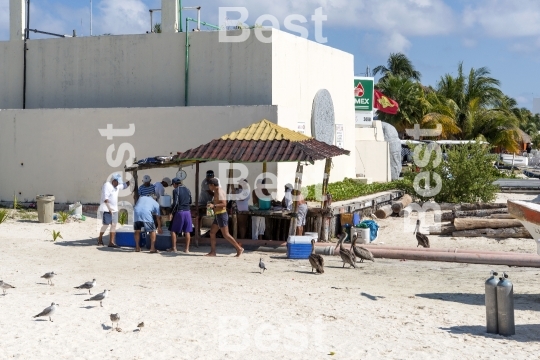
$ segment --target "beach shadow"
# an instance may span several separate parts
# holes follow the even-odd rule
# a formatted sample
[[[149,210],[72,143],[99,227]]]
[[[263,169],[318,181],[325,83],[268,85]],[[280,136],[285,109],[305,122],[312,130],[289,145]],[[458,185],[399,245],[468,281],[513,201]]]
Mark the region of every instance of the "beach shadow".
[[[97,250],[107,252],[113,252],[130,253],[134,253],[135,251],[135,249],[134,248],[122,247],[115,248],[106,246],[101,246],[97,247]]]
[[[93,294],[84,293],[81,293],[77,294],[73,294],[76,296],[93,296]]]
[[[44,319],[38,318],[33,321],[40,322],[51,322],[47,319]]]
[[[112,326],[109,326],[105,324],[100,324],[102,325],[102,329],[105,330],[111,330],[113,329]]]
[[[50,287],[50,284],[41,282],[42,283],[37,283],[35,284],[42,285],[49,285]]]
[[[20,219],[18,220],[17,221],[17,222],[22,223],[34,223],[36,224],[40,222],[37,220],[24,220]]]
[[[270,259],[274,259],[281,260],[287,259],[287,258],[286,254],[285,256],[269,256]],[[307,260],[306,258],[305,260]]]
[[[485,306],[485,295],[483,294],[450,293],[429,293],[425,294],[417,294],[414,296],[435,300],[439,300],[477,306]],[[516,310],[523,310],[540,311],[540,294],[514,294],[514,306]]]
[[[486,326],[472,325],[456,326],[445,328],[442,327],[438,329],[454,334],[468,334],[477,336],[481,336],[486,338],[499,339],[507,339],[519,342],[538,342],[538,335],[540,332],[540,324],[529,324],[525,325],[516,325],[516,335],[511,336],[507,337],[495,334],[491,334],[486,332]]]
[[[302,274],[318,274],[315,271],[311,272],[312,271],[307,271],[295,270],[294,272]]]
[[[83,306],[79,308],[88,309],[92,309],[98,307],[96,306]]]
[[[97,238],[93,239],[80,240],[64,241],[56,241],[55,240],[54,245],[65,246],[97,246]]]
[[[361,296],[363,296],[373,301],[378,301],[378,299],[383,299],[386,297],[382,296],[374,296],[363,292],[362,291]]]

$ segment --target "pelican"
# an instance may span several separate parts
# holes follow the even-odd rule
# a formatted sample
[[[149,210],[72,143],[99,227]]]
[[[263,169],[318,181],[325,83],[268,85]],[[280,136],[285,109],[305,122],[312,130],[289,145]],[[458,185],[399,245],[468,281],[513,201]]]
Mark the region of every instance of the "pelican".
[[[351,252],[356,255],[356,257],[360,258],[360,262],[364,262],[364,260],[369,260],[374,262],[374,257],[372,253],[367,249],[363,247],[359,246],[356,246],[356,243],[357,239],[355,236],[351,245]]]
[[[335,248],[336,250],[339,245],[340,248],[339,253],[342,259],[343,263],[343,268],[345,265],[345,263],[347,263],[351,266],[355,268],[356,268],[355,263],[355,255],[349,250],[344,248],[343,245],[343,241],[347,238],[347,234],[343,233]]]
[[[414,230],[413,234],[416,234],[416,238],[418,242],[418,243],[417,247],[421,245],[422,246],[425,248],[430,248],[430,245],[429,240],[427,236],[421,233],[420,234],[419,228],[420,230],[420,220],[417,220],[415,231]]]
[[[309,261],[311,265],[312,269],[312,273],[314,269],[315,269],[318,274],[323,274],[324,272],[324,258],[320,255],[315,253],[315,239],[312,239],[311,242],[312,246],[312,250],[310,255],[309,257]]]

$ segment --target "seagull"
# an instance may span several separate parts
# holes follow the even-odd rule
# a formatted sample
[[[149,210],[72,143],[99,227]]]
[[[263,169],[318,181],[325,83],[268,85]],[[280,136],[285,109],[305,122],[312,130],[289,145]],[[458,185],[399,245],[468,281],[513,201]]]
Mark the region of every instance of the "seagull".
[[[77,287],[74,288],[79,289],[88,289],[90,296],[91,294],[90,290],[94,287],[95,287],[96,283],[96,279],[94,279],[90,282],[91,281],[86,282],[83,284]]]
[[[53,271],[48,273],[47,273],[40,277],[46,279],[47,279],[49,285],[50,284],[51,286],[55,285],[52,283],[52,278],[56,275],[58,275]]]
[[[263,263],[262,258],[260,258],[259,267],[261,269],[261,273],[263,273],[266,269],[264,262]]]
[[[15,287],[11,285],[6,283],[2,280],[0,280],[0,287],[2,288],[3,292],[3,293],[5,296],[7,292],[5,291],[8,289],[15,288]]]
[[[39,317],[44,317],[42,316],[49,317],[50,322],[53,322],[51,318],[51,317],[55,312],[58,305],[59,307],[59,304],[55,304],[53,301],[49,307],[45,308],[42,312],[35,316],[34,317],[34,318]]]
[[[120,320],[120,317],[118,313],[114,314],[110,314],[110,319],[112,323],[112,327],[114,330],[114,323],[117,323],[116,329],[118,329],[118,324]]]
[[[140,332],[144,326],[144,322],[142,322],[137,325],[137,326]]]
[[[104,292],[98,294],[88,299],[83,300],[86,301],[98,301],[100,302],[100,306],[103,307],[102,302],[108,295],[109,290],[104,290]]]

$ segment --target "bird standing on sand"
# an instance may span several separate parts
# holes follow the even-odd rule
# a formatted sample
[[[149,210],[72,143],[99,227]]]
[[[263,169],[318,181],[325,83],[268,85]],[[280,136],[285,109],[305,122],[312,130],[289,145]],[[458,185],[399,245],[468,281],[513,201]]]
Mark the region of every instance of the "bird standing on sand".
[[[145,324],[144,326],[144,322],[142,322],[137,325],[137,326],[140,332],[142,329],[143,327],[144,329]]]
[[[118,324],[120,320],[120,317],[118,313],[114,314],[110,314],[110,319],[112,323],[112,328],[114,329],[118,329]],[[117,323],[116,328],[114,327],[114,323]]]
[[[369,260],[374,262],[374,257],[372,253],[367,249],[365,247],[357,246],[356,245],[357,238],[355,237],[351,245],[351,252],[353,252],[356,256],[356,257],[360,258],[360,262],[362,262],[365,260]]]
[[[259,265],[260,270],[261,268],[261,273],[263,273],[266,269],[264,262],[263,263],[262,258],[260,258]]]
[[[75,289],[88,289],[90,295],[91,295],[91,291],[90,291],[94,286],[95,288],[96,283],[96,279],[92,279],[94,280],[86,282],[85,283],[79,286],[75,287]]]
[[[57,306],[59,306],[59,304],[55,304],[53,301],[49,307],[45,308],[42,312],[37,315],[34,316],[34,318],[39,317],[49,317],[49,320],[52,322],[51,316],[55,313]]]
[[[100,302],[100,306],[103,307],[102,302],[108,295],[108,292],[111,290],[103,290],[105,291],[94,296],[89,299],[85,299],[84,301],[98,301]]]
[[[419,228],[420,230],[420,220],[417,220],[415,231],[414,230],[413,234],[416,234],[416,238],[418,243],[417,248],[418,246],[422,246],[425,248],[430,248],[430,245],[429,240],[427,236],[421,233],[420,234]]]
[[[47,273],[40,277],[46,279],[51,286],[55,286],[54,285],[52,282],[52,278],[56,275],[58,275],[54,271]]]
[[[323,274],[324,272],[324,258],[320,255],[315,253],[315,239],[311,239],[312,248],[311,253],[308,259],[310,263],[312,268],[312,273],[315,268],[317,274]]]
[[[2,280],[0,280],[0,287],[2,288],[3,292],[3,293],[5,296],[7,292],[5,291],[8,289],[12,289],[12,288],[14,289],[15,287],[11,285],[6,283]]]
[[[346,262],[347,263],[351,266],[355,268],[356,268],[355,263],[355,255],[349,250],[344,248],[343,245],[344,240],[346,239],[348,235],[344,232],[341,236],[335,248],[336,250],[339,245],[340,248],[339,253],[343,262],[343,268]]]

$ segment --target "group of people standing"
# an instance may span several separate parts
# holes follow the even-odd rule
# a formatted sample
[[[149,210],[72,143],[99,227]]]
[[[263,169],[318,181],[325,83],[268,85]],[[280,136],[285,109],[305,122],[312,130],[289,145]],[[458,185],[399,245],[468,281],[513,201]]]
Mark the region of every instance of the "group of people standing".
[[[191,192],[179,178],[170,179],[166,177],[160,181],[153,184],[150,175],[145,175],[135,198],[134,215],[133,221],[135,236],[136,252],[140,252],[140,234],[142,230],[150,234],[150,253],[158,253],[155,248],[156,234],[162,234],[161,214],[165,211],[159,205],[158,201],[165,193],[165,188],[173,186],[171,211],[172,217],[169,228],[172,247],[167,251],[176,252],[177,235],[183,233],[186,238],[184,252],[188,253],[193,229],[191,206],[193,202]],[[224,238],[231,243],[237,252],[236,256],[240,256],[244,250],[229,232],[229,215],[227,211],[227,194],[220,185],[219,179],[214,177],[214,172],[209,170],[201,184],[201,190],[198,203],[199,229],[202,224],[202,219],[206,214],[207,209],[212,209],[214,214],[214,220],[210,231],[211,249],[207,256],[216,256],[216,234],[220,229]],[[105,183],[102,188],[99,211],[102,218],[102,226],[98,240],[98,245],[103,245],[103,236],[106,230],[110,225],[110,236],[109,247],[117,247],[115,240],[116,226],[118,222],[118,195],[120,191],[129,187],[130,182],[123,183],[120,174],[114,174],[109,182]],[[235,193],[242,194],[236,201],[238,212],[249,211],[249,199],[253,198],[253,205],[262,209],[264,203],[270,202],[271,198],[270,191],[264,186],[266,182],[264,178],[258,182],[255,188],[251,193],[244,190],[249,188],[246,180],[241,181]],[[307,205],[303,197],[299,193],[297,216],[297,235],[302,235],[307,213]],[[252,216],[252,239],[261,239],[265,232],[265,216]],[[291,211],[293,203],[293,185],[288,183],[285,187],[285,195],[281,203],[282,208]],[[248,226],[248,215],[238,215],[238,228],[240,238],[245,238]]]

